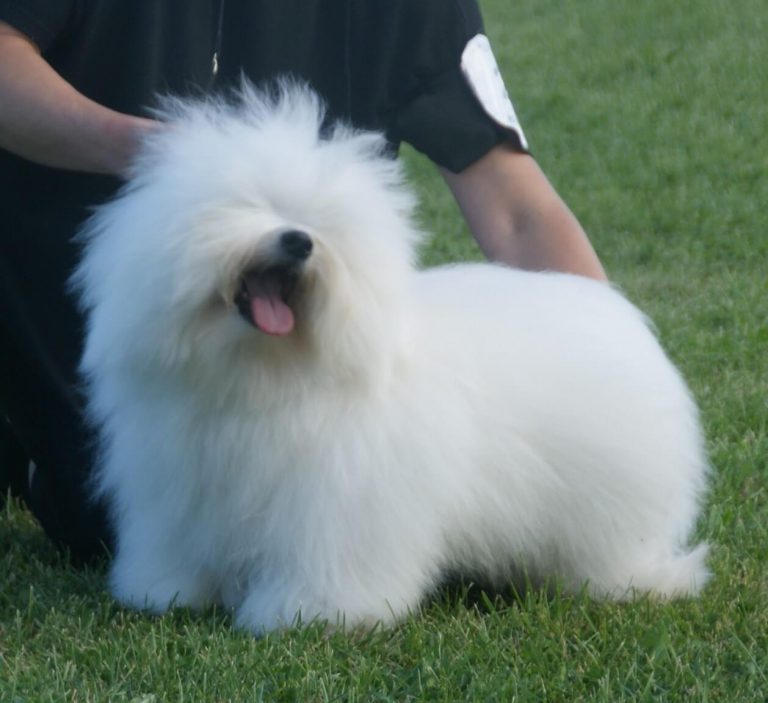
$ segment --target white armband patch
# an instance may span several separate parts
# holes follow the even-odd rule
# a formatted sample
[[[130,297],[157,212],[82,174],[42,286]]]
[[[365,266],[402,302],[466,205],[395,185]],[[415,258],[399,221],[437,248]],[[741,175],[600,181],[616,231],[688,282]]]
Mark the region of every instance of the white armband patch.
[[[488,38],[482,34],[477,34],[467,44],[462,54],[461,69],[472,91],[489,117],[502,127],[512,130],[517,134],[524,149],[528,149],[528,144],[505,86]]]

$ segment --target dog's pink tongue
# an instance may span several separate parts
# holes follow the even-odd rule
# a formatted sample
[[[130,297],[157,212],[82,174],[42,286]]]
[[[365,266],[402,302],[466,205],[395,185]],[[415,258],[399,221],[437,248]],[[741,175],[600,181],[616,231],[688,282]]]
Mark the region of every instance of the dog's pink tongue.
[[[260,330],[268,334],[277,336],[289,334],[294,328],[294,314],[288,305],[276,295],[263,296],[259,295],[251,298],[251,306],[252,318]]]

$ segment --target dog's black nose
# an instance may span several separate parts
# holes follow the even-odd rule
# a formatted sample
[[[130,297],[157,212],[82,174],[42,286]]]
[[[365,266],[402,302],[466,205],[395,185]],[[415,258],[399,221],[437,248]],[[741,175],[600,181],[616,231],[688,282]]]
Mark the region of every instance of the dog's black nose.
[[[312,251],[313,245],[312,240],[308,234],[299,230],[291,230],[283,233],[280,237],[280,247],[285,254],[294,259],[302,261],[307,259]]]

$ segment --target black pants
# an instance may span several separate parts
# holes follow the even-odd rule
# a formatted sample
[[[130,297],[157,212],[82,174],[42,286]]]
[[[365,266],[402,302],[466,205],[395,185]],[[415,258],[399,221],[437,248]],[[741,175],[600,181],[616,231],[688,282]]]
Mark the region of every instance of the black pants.
[[[104,506],[91,499],[89,484],[91,474],[93,439],[83,419],[82,402],[77,391],[77,384],[61,370],[59,359],[48,358],[47,345],[35,340],[33,331],[19,311],[9,291],[0,286],[0,297],[4,294],[0,320],[0,414],[8,420],[2,422],[0,441],[6,461],[4,469],[11,487],[21,493],[47,534],[58,547],[68,550],[75,562],[87,561],[103,553],[112,543]],[[30,458],[36,465],[31,485],[27,485],[27,468]]]

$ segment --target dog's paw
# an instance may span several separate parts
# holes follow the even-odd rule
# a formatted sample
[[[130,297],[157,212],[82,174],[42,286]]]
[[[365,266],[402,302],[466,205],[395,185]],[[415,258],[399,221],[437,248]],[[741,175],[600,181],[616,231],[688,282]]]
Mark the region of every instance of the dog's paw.
[[[236,625],[241,628],[246,629],[258,636],[262,636],[270,632],[305,626],[314,620],[321,619],[317,608],[304,603],[299,599],[286,599],[285,595],[260,589],[250,592],[237,609],[236,614]]]
[[[646,572],[642,574],[643,580],[639,584],[653,596],[662,599],[672,599],[693,596],[697,595],[710,579],[711,574],[706,563],[709,550],[709,545],[701,544],[687,552],[678,554],[659,560],[648,568]]]
[[[701,544],[685,552],[666,552],[643,555],[628,561],[619,569],[610,575],[597,572],[590,575],[587,581],[588,589],[593,596],[602,599],[624,601],[647,595],[653,599],[666,600],[696,596],[707,583],[711,575],[706,563],[709,545]]]
[[[110,590],[115,598],[125,606],[158,615],[162,614],[175,607],[201,608],[207,603],[210,597],[208,590],[200,580],[181,572],[161,575],[142,569],[127,570],[116,564],[110,575]]]
[[[340,606],[331,605],[324,599],[319,600],[306,593],[290,592],[289,588],[268,590],[264,589],[254,590],[245,598],[236,611],[236,625],[259,636],[272,632],[293,628],[319,625],[328,633],[338,630],[344,630],[375,627],[382,619],[374,614],[351,611],[346,611]]]
[[[255,607],[252,603],[246,602],[236,610],[235,627],[249,631],[257,637],[261,637],[271,632],[276,632],[298,626],[303,622],[299,608],[292,616],[287,610],[268,610],[262,607]]]

